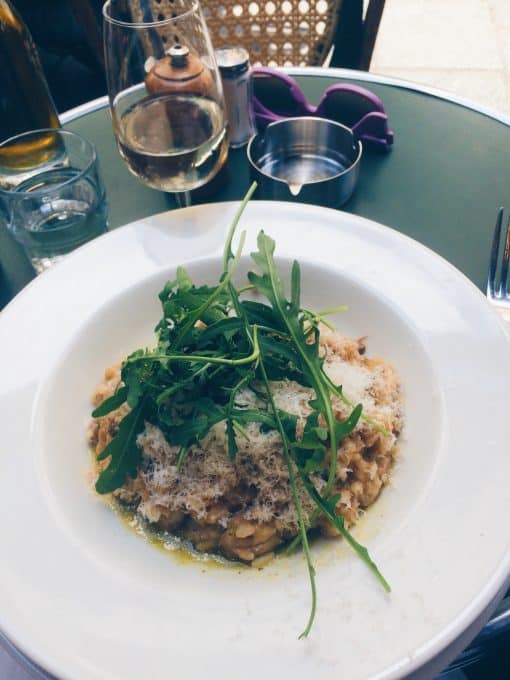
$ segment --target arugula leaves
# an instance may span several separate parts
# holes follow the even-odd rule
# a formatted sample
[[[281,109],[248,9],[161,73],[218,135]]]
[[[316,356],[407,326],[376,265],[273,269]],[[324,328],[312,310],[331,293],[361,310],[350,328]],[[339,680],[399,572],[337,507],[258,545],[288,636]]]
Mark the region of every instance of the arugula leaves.
[[[340,532],[385,588],[389,588],[365,548],[354,540],[335,511],[340,497],[335,491],[338,444],[355,428],[362,413],[361,405],[353,406],[350,416],[341,422],[334,417],[332,396],[351,404],[325,374],[319,350],[319,325],[328,311],[315,313],[301,307],[301,280],[299,264],[294,261],[291,272],[290,298],[286,297],[285,288],[274,259],[275,242],[261,230],[257,237],[257,250],[250,255],[258,270],[248,272],[249,286],[238,291],[231,281],[240,260],[245,237],[244,231],[235,252],[232,247],[233,235],[244,208],[255,188],[254,184],[241,205],[227,236],[223,257],[223,268],[216,286],[196,286],[182,266],[177,269],[175,280],[168,282],[159,295],[162,307],[162,317],[156,327],[157,344],[154,350],[137,350],[124,361],[121,370],[121,387],[92,412],[94,417],[103,417],[126,403],[130,410],[120,423],[118,432],[97,459],[109,463],[100,472],[96,485],[98,493],[109,493],[122,486],[129,477],[135,477],[142,459],[136,442],[147,421],[159,426],[170,444],[179,447],[177,465],[181,467],[192,447],[199,444],[216,423],[225,422],[228,457],[235,462],[238,450],[237,437],[246,436],[245,425],[256,422],[279,433],[299,526],[298,542],[302,544],[309,572],[312,596],[310,616],[303,635],[307,635],[312,628],[316,607],[315,574],[308,539],[308,531],[314,527],[319,516],[324,515]],[[312,410],[306,421],[301,438],[297,436],[297,417],[278,409],[272,393],[271,382],[288,378],[314,390],[315,397],[309,404]],[[315,509],[306,526],[298,488],[298,479],[314,503]],[[238,403],[239,394],[246,387],[257,395],[260,406],[247,408]],[[328,480],[320,495],[309,475],[324,473]],[[247,289],[256,289],[266,301],[255,301],[241,297]]]
[[[308,383],[315,388],[317,413],[323,415],[329,432],[331,454],[326,494],[331,491],[335,477],[338,446],[334,417],[329,388],[323,377],[322,365],[323,361],[319,354],[319,331],[317,326],[312,323],[305,332],[304,319],[300,307],[300,273],[298,261],[294,261],[292,268],[291,285],[291,301],[286,301],[283,284],[274,260],[275,241],[260,231],[257,241],[259,251],[251,254],[252,258],[264,273],[260,275],[250,271],[247,278],[257,289],[266,296],[273,310],[288,334],[299,357],[299,367]]]
[[[104,416],[120,407],[126,400],[129,391],[127,386],[121,386],[113,395],[105,399],[92,413],[92,417],[96,418]]]
[[[127,414],[120,423],[118,433],[98,456],[97,460],[102,461],[110,458],[108,466],[101,472],[96,484],[97,493],[103,494],[110,493],[123,485],[128,476],[135,478],[137,474],[137,470],[141,460],[141,452],[136,443],[136,436],[143,428],[145,414],[144,401]]]

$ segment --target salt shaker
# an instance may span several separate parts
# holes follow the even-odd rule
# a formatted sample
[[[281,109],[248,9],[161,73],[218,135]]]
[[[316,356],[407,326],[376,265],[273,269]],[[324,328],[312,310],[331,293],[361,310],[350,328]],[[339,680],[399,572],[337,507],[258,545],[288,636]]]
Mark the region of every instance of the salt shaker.
[[[254,117],[252,103],[252,79],[248,53],[243,47],[233,47],[231,48],[223,48],[215,50],[216,59],[222,80],[227,116],[229,123],[229,143],[232,148],[240,147],[246,144],[255,132]]]

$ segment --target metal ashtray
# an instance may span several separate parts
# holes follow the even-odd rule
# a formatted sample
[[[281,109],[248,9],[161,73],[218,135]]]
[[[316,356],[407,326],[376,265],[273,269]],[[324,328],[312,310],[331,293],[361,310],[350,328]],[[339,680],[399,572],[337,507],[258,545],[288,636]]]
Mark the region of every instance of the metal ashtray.
[[[264,131],[251,138],[247,150],[251,176],[259,185],[258,195],[263,198],[277,200],[295,200],[306,203],[313,203],[328,207],[338,207],[349,199],[357,185],[362,148],[361,142],[355,139],[351,129],[337,122],[317,117],[300,117],[281,120],[269,124]]]

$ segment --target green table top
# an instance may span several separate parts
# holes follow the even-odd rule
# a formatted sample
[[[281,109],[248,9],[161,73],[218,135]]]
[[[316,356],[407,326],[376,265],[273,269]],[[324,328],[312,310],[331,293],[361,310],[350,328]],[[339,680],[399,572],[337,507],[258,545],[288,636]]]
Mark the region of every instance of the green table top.
[[[485,287],[490,241],[498,207],[510,201],[510,127],[503,122],[449,100],[390,84],[353,81],[372,90],[383,100],[395,137],[394,149],[387,154],[366,150],[362,161],[359,185],[354,195],[343,209],[392,227],[416,239],[442,255],[456,266],[481,288]],[[118,153],[114,139],[108,109],[103,108],[77,118],[64,126],[82,134],[96,145],[110,206],[110,228],[175,207],[172,197],[145,187],[129,173]],[[31,268],[20,249],[3,228],[0,232],[0,259],[4,272],[4,301],[19,291],[34,276]],[[228,184],[208,201],[240,200],[249,185],[249,175],[245,153],[244,149],[230,152]],[[334,71],[325,69],[319,76],[316,71],[298,78],[311,102],[317,103],[325,87],[339,80]],[[347,80],[343,72],[340,80]]]

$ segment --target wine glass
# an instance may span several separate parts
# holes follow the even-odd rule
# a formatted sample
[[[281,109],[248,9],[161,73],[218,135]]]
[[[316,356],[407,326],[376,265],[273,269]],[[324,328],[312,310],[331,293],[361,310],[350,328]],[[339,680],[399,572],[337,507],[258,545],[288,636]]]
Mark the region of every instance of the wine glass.
[[[113,126],[120,153],[132,173],[148,186],[175,194],[179,205],[190,205],[190,191],[203,185],[213,178],[225,163],[228,151],[225,108],[221,81],[207,27],[197,0],[173,0],[171,17],[159,15],[156,21],[135,21],[130,14],[118,10],[127,3],[109,0],[103,6],[106,70]]]

